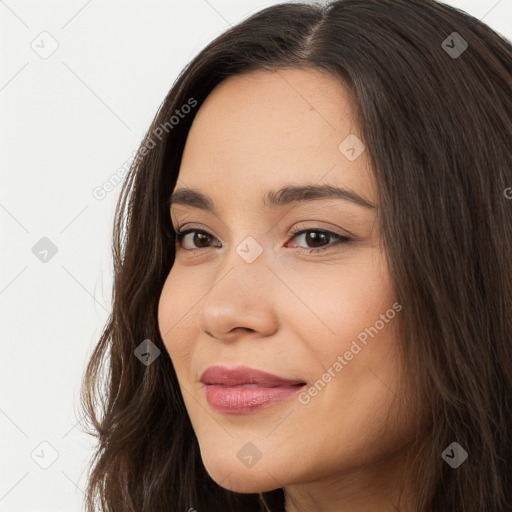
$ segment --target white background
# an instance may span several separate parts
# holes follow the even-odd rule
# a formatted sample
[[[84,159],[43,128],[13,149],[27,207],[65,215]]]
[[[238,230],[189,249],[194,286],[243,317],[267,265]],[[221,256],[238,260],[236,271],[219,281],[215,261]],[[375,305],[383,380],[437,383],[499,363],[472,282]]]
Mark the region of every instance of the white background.
[[[69,512],[83,510],[82,502],[86,479],[85,466],[92,452],[93,441],[77,426],[79,389],[85,365],[106,321],[111,302],[111,234],[114,209],[120,189],[120,184],[101,201],[91,194],[132,157],[159,106],[181,69],[213,38],[247,16],[277,1],[191,0],[184,1],[132,0],[80,0],[56,1],[0,0],[2,47],[0,97],[2,115],[0,213],[2,240],[2,261],[0,277],[1,337],[2,344],[0,414],[1,449],[0,512]],[[445,2],[465,10],[512,40],[512,0],[462,0]],[[58,252],[44,264],[31,251],[42,237],[50,238]],[[39,36],[45,30],[58,42],[58,50],[45,60],[32,49],[31,44],[51,48],[50,36]],[[37,464],[51,464],[53,448],[59,455],[46,470]]]

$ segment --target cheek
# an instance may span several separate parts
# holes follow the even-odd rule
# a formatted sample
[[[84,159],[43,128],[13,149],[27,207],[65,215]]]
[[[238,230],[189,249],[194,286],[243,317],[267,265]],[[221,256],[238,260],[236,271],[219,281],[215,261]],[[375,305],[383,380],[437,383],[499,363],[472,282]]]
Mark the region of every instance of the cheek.
[[[333,462],[347,457],[349,445],[353,459],[370,456],[367,450],[372,439],[378,439],[385,429],[390,406],[397,393],[402,370],[399,365],[398,325],[401,307],[396,300],[395,293],[387,271],[385,260],[369,257],[367,261],[360,260],[357,264],[349,265],[333,279],[320,274],[303,279],[301,287],[295,289],[297,295],[307,298],[306,303],[312,314],[289,310],[286,314],[295,319],[295,338],[304,342],[303,359],[311,361],[311,371],[308,376],[311,386],[303,395],[304,419],[300,426],[307,428],[316,424],[316,418],[322,417],[331,419],[322,426],[322,438],[345,439],[334,444],[332,451]],[[310,445],[313,454],[321,446]],[[385,447],[382,443],[375,446],[377,452]],[[388,438],[391,446],[395,441]],[[317,457],[311,454],[311,461]]]
[[[283,301],[283,305],[288,302],[289,306],[284,316],[290,319],[296,330],[296,339],[305,343],[310,353],[317,360],[321,361],[324,367],[328,367],[336,361],[337,357],[354,348],[354,340],[362,347],[357,359],[362,360],[373,357],[369,354],[364,354],[371,341],[379,339],[379,343],[373,343],[371,352],[381,356],[396,346],[396,339],[390,328],[400,314],[392,307],[396,300],[394,289],[387,270],[386,258],[369,250],[363,256],[347,260],[344,268],[333,268],[331,272],[323,268],[312,269],[300,280],[287,275],[287,281],[296,283],[293,289],[295,293],[303,301]],[[356,358],[348,354],[348,358]]]
[[[180,380],[184,377],[184,373],[187,369],[190,362],[193,345],[190,341],[194,331],[193,327],[194,305],[198,300],[191,289],[181,283],[176,272],[171,271],[164,284],[160,297],[158,307],[158,323],[161,336]]]

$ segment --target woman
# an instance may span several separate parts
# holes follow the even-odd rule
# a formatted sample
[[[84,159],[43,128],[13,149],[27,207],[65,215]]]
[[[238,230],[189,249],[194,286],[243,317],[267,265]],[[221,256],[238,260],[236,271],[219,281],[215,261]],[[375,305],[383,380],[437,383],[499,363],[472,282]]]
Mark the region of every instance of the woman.
[[[90,360],[84,380],[83,403],[99,442],[91,467],[87,493],[87,510],[123,511],[426,511],[512,511],[512,152],[512,45],[484,24],[453,7],[426,0],[339,0],[323,6],[292,3],[267,8],[227,31],[210,44],[185,68],[165,99],[144,140],[120,195],[114,233],[114,301],[112,315]]]

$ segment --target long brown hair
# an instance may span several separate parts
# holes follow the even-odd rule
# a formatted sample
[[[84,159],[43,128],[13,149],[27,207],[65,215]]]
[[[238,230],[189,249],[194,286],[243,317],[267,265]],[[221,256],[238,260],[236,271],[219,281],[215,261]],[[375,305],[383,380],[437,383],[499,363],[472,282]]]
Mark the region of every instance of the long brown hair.
[[[121,190],[113,233],[113,310],[84,373],[81,402],[88,420],[85,428],[99,440],[90,464],[86,503],[89,512],[249,511],[284,511],[284,489],[254,495],[231,492],[214,483],[205,470],[172,363],[162,341],[157,322],[158,300],[176,254],[167,201],[177,181],[183,147],[195,114],[212,89],[227,77],[257,69],[314,68],[330,72],[352,95],[359,126],[378,185],[380,231],[398,298],[401,304],[400,342],[412,383],[409,396],[423,400],[429,421],[418,440],[415,462],[428,485],[418,482],[416,511],[512,511],[512,188],[512,46],[507,40],[467,13],[431,0],[337,0],[324,5],[286,3],[264,9],[217,37],[186,66],[169,91],[145,136]],[[441,454],[454,441],[468,453],[468,459],[455,469],[444,461]],[[143,365],[133,352],[147,338],[162,352],[152,364]]]

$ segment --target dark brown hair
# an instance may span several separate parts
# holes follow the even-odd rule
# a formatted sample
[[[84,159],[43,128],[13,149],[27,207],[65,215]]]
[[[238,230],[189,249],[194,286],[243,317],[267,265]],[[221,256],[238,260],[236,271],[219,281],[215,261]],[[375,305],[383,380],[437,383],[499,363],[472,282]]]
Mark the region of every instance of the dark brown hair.
[[[430,0],[341,0],[322,5],[287,3],[264,9],[216,38],[189,63],[172,86],[147,133],[122,188],[116,211],[113,248],[114,274],[112,313],[88,364],[83,381],[81,404],[88,418],[86,428],[99,439],[88,478],[87,510],[108,512],[233,511],[265,511],[264,499],[272,512],[285,510],[283,488],[260,494],[235,493],[218,486],[206,473],[170,358],[161,339],[157,319],[158,298],[176,255],[167,201],[176,183],[185,141],[196,111],[214,87],[227,77],[257,69],[314,68],[329,72],[352,94],[360,132],[378,184],[380,229],[398,299],[402,305],[400,335],[404,361],[412,379],[410,396],[423,402],[428,420],[418,437],[414,464],[424,480],[418,482],[416,511],[504,512],[512,510],[512,191],[512,48],[507,40],[464,11]],[[440,456],[451,442],[457,442],[468,452],[468,460],[453,470]],[[161,350],[161,356],[146,367],[133,352],[147,338]]]

